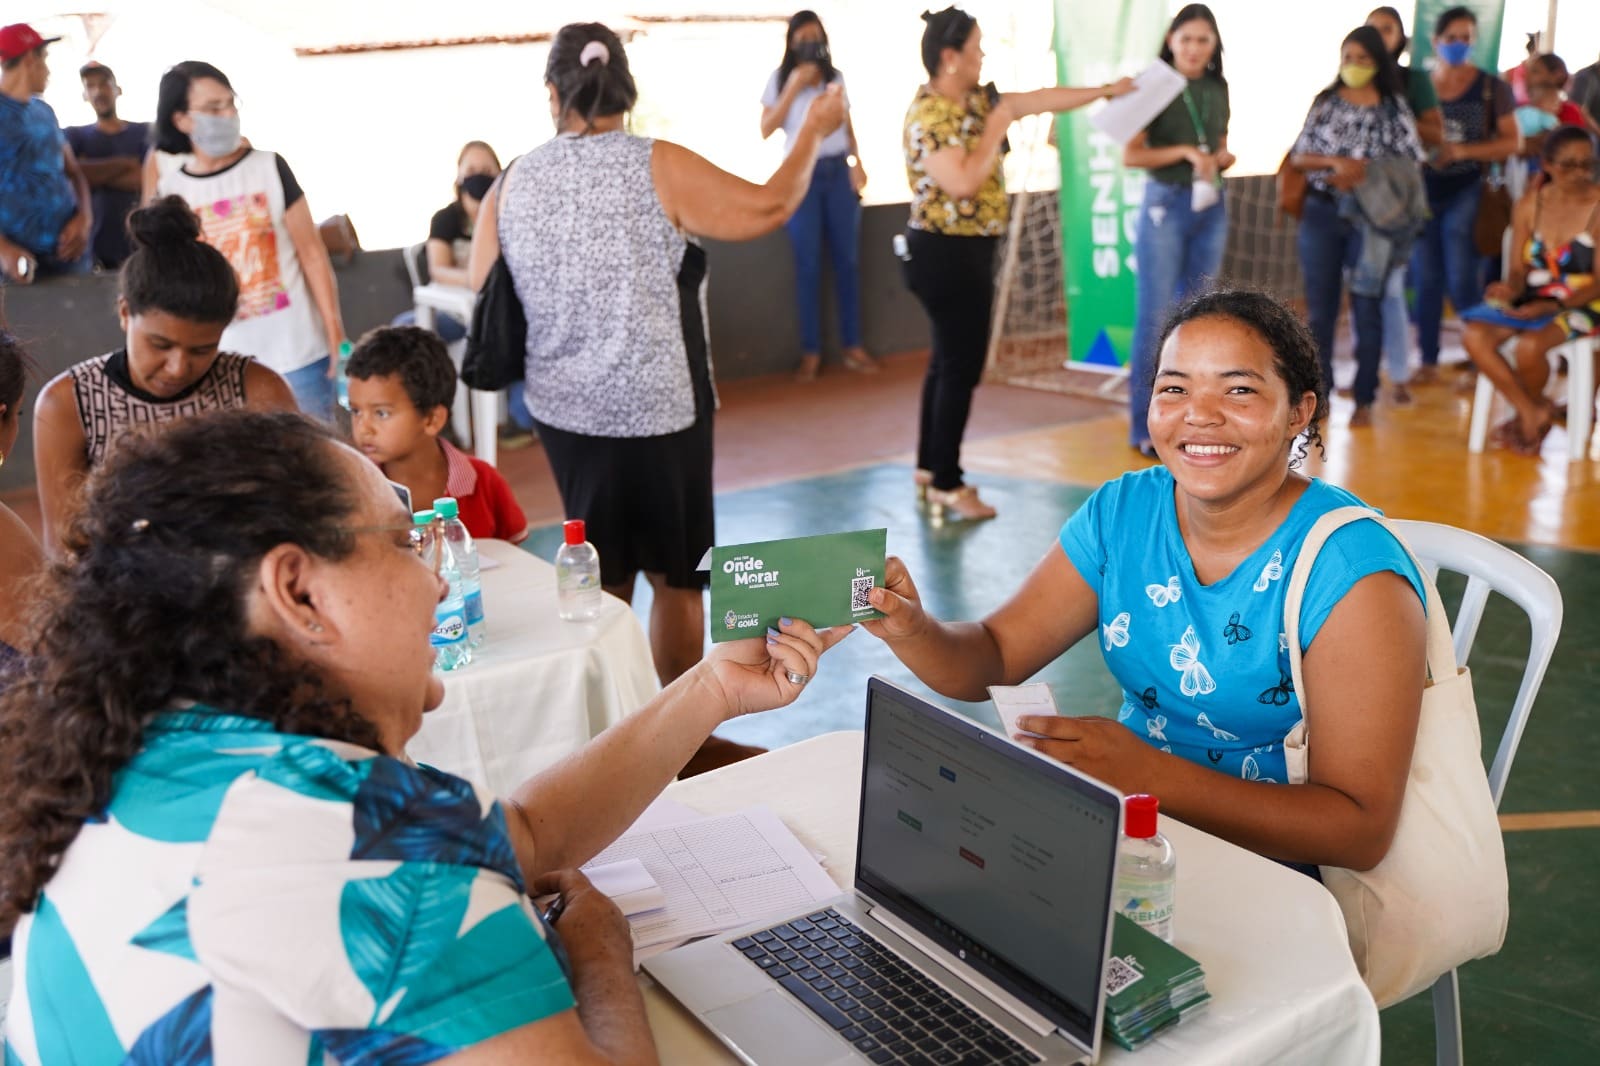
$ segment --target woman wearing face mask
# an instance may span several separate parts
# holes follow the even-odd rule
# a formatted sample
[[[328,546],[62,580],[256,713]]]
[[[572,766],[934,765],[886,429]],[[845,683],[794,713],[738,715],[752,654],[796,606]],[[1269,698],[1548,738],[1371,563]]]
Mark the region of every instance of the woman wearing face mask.
[[[1519,141],[1512,92],[1505,82],[1471,62],[1477,27],[1477,16],[1465,7],[1454,7],[1443,12],[1435,22],[1433,46],[1439,61],[1430,72],[1443,114],[1445,136],[1424,173],[1431,217],[1412,254],[1411,280],[1416,292],[1416,318],[1422,366],[1414,380],[1425,382],[1436,378],[1443,303],[1446,294],[1457,309],[1477,304],[1483,287],[1482,258],[1474,245],[1473,234],[1487,164],[1502,162],[1516,152]]]
[[[1010,122],[1027,115],[1066,111],[1133,90],[1131,78],[1095,88],[1048,87],[1029,92],[1003,94],[982,85],[983,33],[974,16],[951,6],[936,13],[925,13],[920,55],[929,80],[918,89],[906,114],[903,142],[911,195],[905,279],[930,318],[933,344],[922,396],[917,453],[916,485],[936,519],[948,512],[968,521],[992,518],[997,513],[963,477],[959,456],[974,391],[982,375],[990,333],[995,249],[1008,226],[1009,209],[1002,168],[1003,145]]]
[[[458,155],[454,200],[432,216],[425,251],[429,279],[435,283],[465,288],[469,286],[467,267],[473,229],[483,199],[502,169],[498,156],[485,141],[467,142]],[[448,312],[437,312],[434,329],[445,342],[452,343],[466,337],[467,324]],[[398,326],[415,325],[415,312],[408,310],[395,317],[390,324]]]
[[[826,243],[834,280],[843,363],[847,369],[874,373],[879,367],[861,345],[858,251],[861,191],[867,182],[847,106],[845,123],[824,139],[805,199],[785,225],[794,253],[802,355],[795,379],[804,383],[814,380],[820,371],[822,246]],[[827,86],[837,85],[844,94],[844,77],[832,64],[826,32],[817,13],[804,9],[790,18],[783,61],[770,78],[762,97],[761,133],[764,139],[782,127],[788,152],[812,102]]]
[[[117,311],[127,340],[125,348],[77,364],[50,381],[40,393],[34,424],[34,450],[46,548],[56,553],[86,473],[103,461],[119,437],[131,427],[158,424],[220,409],[295,410],[295,399],[282,376],[247,356],[221,352],[224,337],[239,308],[239,286],[234,269],[221,253],[203,240],[199,220],[180,197],[171,196],[133,212],[127,223],[134,251],[121,269]]]
[[[227,76],[210,64],[191,60],[172,67],[161,78],[156,117],[156,149],[191,156],[183,165],[164,174],[157,183],[158,195],[180,195],[199,215],[205,240],[223,252],[239,276],[239,310],[222,339],[224,348],[252,356],[285,377],[303,411],[328,422],[334,416],[334,358],[345,338],[333,268],[304,195],[287,163],[278,155],[251,147],[241,137],[237,101]]]
[[[1400,60],[1409,43],[1399,11],[1391,6],[1374,8],[1365,23],[1378,31],[1401,73],[1406,101],[1414,117],[1419,137],[1425,149],[1440,144],[1443,137],[1443,122],[1437,95],[1427,71],[1421,67],[1404,65]],[[1390,276],[1382,299],[1383,351],[1385,369],[1392,388],[1391,397],[1395,404],[1409,404],[1412,400],[1409,390],[1409,312],[1406,296],[1406,270],[1396,270]]]
[[[1315,98],[1291,155],[1291,164],[1308,173],[1308,189],[1298,235],[1298,249],[1303,269],[1309,322],[1319,350],[1324,378],[1331,383],[1334,340],[1346,269],[1354,269],[1362,257],[1364,232],[1349,202],[1340,202],[1366,179],[1368,167],[1376,161],[1399,159],[1419,162],[1423,154],[1412,114],[1405,101],[1400,72],[1377,30],[1366,25],[1350,32],[1341,45],[1339,77]],[[1362,294],[1353,283],[1350,298],[1355,328],[1357,371],[1353,389],[1356,406],[1349,423],[1353,427],[1370,426],[1376,397],[1382,341],[1381,291],[1404,256],[1390,255],[1381,266],[1376,291]]]
[[[1147,427],[1154,339],[1171,307],[1197,293],[1220,272],[1228,229],[1221,173],[1236,160],[1227,147],[1230,101],[1222,66],[1223,46],[1213,13],[1205,4],[1188,4],[1173,18],[1159,55],[1189,81],[1180,96],[1124,147],[1124,165],[1148,170],[1135,241],[1136,258],[1139,265],[1136,322],[1132,341],[1129,385],[1130,443],[1148,458],[1156,458]]]

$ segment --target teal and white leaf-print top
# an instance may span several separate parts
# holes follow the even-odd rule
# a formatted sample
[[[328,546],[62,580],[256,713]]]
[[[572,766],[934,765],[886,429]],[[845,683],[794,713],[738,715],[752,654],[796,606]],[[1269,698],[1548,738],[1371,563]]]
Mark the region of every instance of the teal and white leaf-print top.
[[[116,776],[105,815],[84,825],[33,911],[14,933],[15,980],[6,1026],[5,1064],[204,1063],[231,1061],[298,1063],[425,1063],[575,1005],[553,938],[528,901],[499,804],[460,779],[343,743],[274,732],[270,723],[198,707],[157,715],[146,729],[145,746]]]
[[[1098,597],[1099,648],[1125,694],[1118,719],[1152,745],[1219,771],[1249,779],[1286,782],[1287,774],[1282,741],[1303,715],[1291,678],[1284,613],[1287,584],[1306,536],[1321,515],[1343,506],[1367,506],[1349,492],[1313,478],[1278,529],[1226,577],[1208,586],[1199,582],[1178,527],[1173,476],[1163,466],[1124,475],[1098,489],[1061,529],[1060,542],[1066,556]],[[1420,573],[1395,538],[1374,521],[1358,521],[1342,527],[1329,538],[1313,567],[1301,609],[1301,652],[1308,650],[1331,611],[1357,581],[1379,571],[1399,572],[1425,600]]]

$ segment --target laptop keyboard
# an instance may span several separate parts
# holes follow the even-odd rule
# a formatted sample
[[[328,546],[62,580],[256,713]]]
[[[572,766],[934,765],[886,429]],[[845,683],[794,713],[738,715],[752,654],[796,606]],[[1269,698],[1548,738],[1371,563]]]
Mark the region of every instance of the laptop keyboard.
[[[901,1063],[910,1066],[992,1066],[1020,1066],[1040,1062],[1040,1058],[912,967],[834,909],[830,908],[732,941],[732,945],[798,999],[874,1064]]]

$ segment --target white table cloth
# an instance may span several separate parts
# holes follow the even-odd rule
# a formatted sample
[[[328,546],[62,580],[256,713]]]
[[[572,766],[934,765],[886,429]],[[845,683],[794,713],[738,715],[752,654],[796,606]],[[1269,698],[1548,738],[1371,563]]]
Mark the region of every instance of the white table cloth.
[[[1304,1066],[1379,1063],[1378,1009],[1358,974],[1347,945],[1344,921],[1331,895],[1309,878],[1163,815],[1160,827],[1179,855],[1174,943],[1201,963],[1212,998],[1208,1008],[1132,1054],[1107,1041],[1100,1062],[1133,1066],[1241,1066],[1289,1063]],[[826,870],[845,891],[853,880],[863,733],[843,732],[826,735],[669,786],[665,795],[707,814],[730,812],[760,801],[775,810],[803,843],[827,856]],[[650,1023],[665,1064],[733,1063],[738,1060],[646,976],[641,976]]]
[[[461,419],[468,415],[462,407],[469,407],[474,455],[492,465],[496,463],[500,394],[463,388],[458,395],[455,416],[457,433],[466,431]],[[455,315],[470,328],[476,297],[475,293],[467,288],[436,283],[413,287],[415,324],[426,329],[434,329],[436,312],[442,311]],[[451,344],[450,350],[459,374],[465,345]]]
[[[646,636],[631,608],[607,594],[599,619],[588,623],[565,622],[558,615],[554,566],[502,540],[478,540],[479,556],[500,564],[482,573],[487,636],[470,665],[445,675],[445,697],[440,707],[424,716],[422,728],[406,749],[413,759],[459,775],[502,796],[646,702],[659,688]]]

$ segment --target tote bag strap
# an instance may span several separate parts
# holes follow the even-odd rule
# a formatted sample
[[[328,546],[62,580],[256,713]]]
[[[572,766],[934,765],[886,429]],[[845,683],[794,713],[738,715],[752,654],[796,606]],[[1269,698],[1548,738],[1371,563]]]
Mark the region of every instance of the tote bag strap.
[[[1411,559],[1423,579],[1427,620],[1427,668],[1430,679],[1446,679],[1455,677],[1458,669],[1449,621],[1434,583],[1428,576],[1428,571],[1402,538],[1382,515],[1366,507],[1347,506],[1329,511],[1317,520],[1303,542],[1286,591],[1284,616],[1294,691],[1298,694],[1303,716],[1306,709],[1301,643],[1299,637],[1301,608],[1307,584],[1316,559],[1329,537],[1339,529],[1355,521],[1370,520],[1377,522],[1392,535]]]

